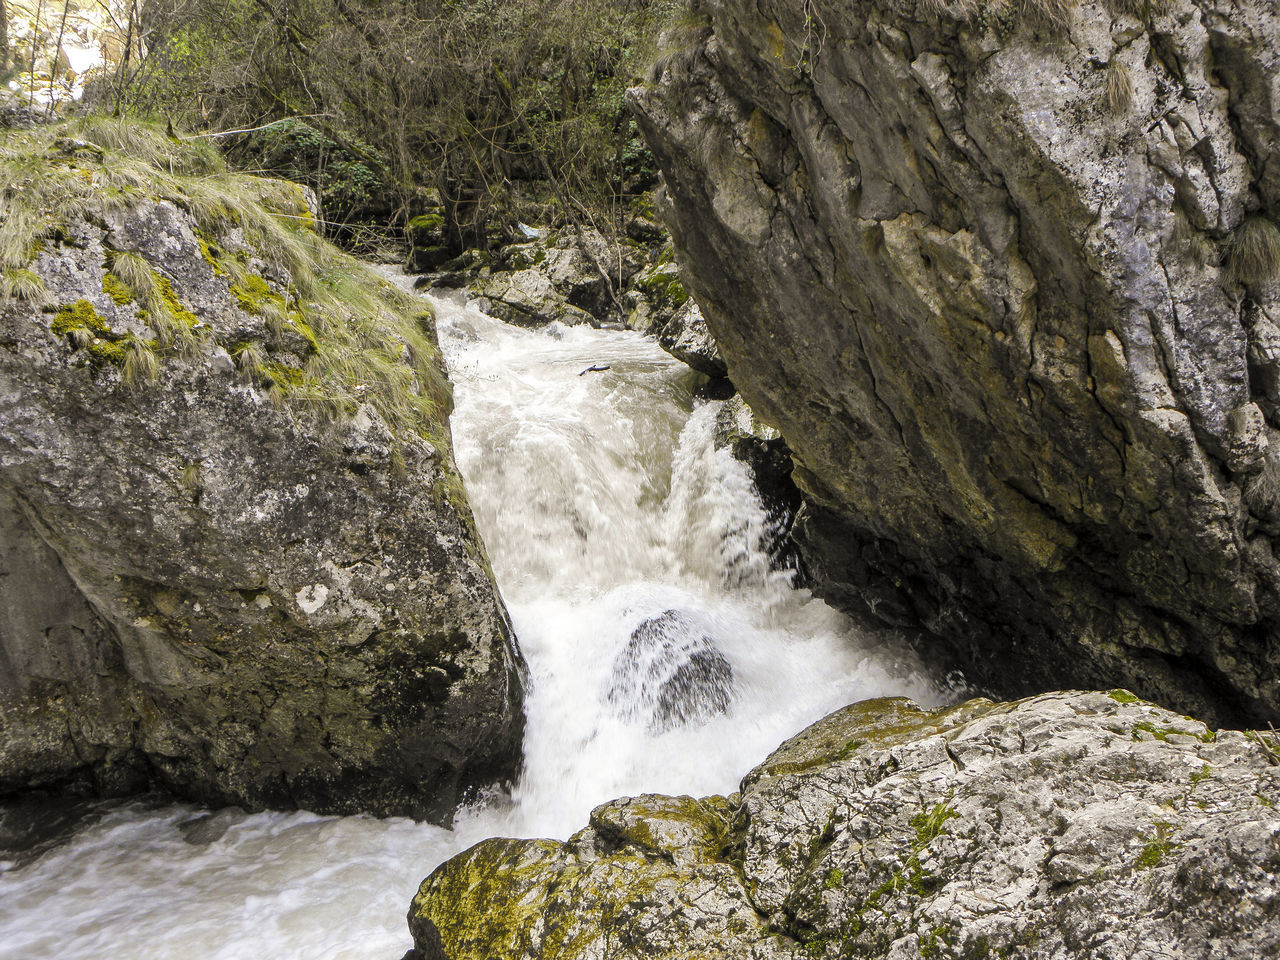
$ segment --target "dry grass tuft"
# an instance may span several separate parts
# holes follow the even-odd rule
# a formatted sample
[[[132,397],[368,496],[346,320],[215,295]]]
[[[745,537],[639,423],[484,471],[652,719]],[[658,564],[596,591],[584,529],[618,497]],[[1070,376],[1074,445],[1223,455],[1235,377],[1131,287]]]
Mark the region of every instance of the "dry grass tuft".
[[[1120,60],[1113,58],[1107,66],[1107,89],[1108,105],[1112,113],[1118,116],[1128,113],[1133,104],[1135,91],[1132,75],[1128,66]]]
[[[1280,229],[1269,219],[1259,216],[1249,217],[1238,229],[1230,245],[1227,260],[1228,272],[1233,279],[1246,285],[1266,285],[1280,280]]]
[[[50,302],[47,288],[42,278],[29,269],[5,269],[0,277],[0,285],[6,298],[27,302],[39,306],[44,306]]]
[[[129,386],[138,386],[145,382],[153,382],[158,379],[160,371],[159,359],[149,345],[141,341],[133,340],[126,348],[124,361],[121,372],[123,382]]]

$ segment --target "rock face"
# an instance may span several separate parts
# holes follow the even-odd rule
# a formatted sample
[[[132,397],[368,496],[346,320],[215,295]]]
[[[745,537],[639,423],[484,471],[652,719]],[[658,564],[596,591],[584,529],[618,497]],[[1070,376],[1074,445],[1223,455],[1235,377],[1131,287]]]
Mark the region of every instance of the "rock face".
[[[697,304],[692,300],[688,300],[678,308],[658,334],[658,342],[663,349],[692,368],[714,379],[726,377],[727,369]]]
[[[667,179],[666,215],[686,277],[743,397],[788,440],[809,505],[801,533],[821,592],[846,607],[919,631],[934,660],[948,658],[978,684],[1013,695],[1049,688],[1122,684],[1205,717],[1244,722],[1280,716],[1280,569],[1272,545],[1280,530],[1280,287],[1280,24],[1274,4],[1254,0],[1103,4],[700,0],[701,27],[688,28],[632,103]]]
[[[593,810],[588,827],[563,843],[541,840],[488,840],[442,865],[423,883],[408,915],[417,960],[478,960],[497,956],[535,960],[614,956],[740,958],[966,958],[1177,957],[1250,960],[1280,951],[1280,752],[1280,740],[1209,728],[1118,691],[1111,693],[1057,693],[1007,705],[980,701],[928,714],[901,700],[868,701],[837,712],[788,741],[743,780],[741,793],[727,799],[649,796],[614,801]]]
[[[0,248],[25,262],[7,270],[0,329],[0,796],[40,787],[113,794],[156,786],[205,803],[409,815],[447,820],[465,788],[512,774],[518,761],[522,722],[522,668],[453,464],[447,426],[448,394],[422,302],[397,292],[301,227],[307,213],[295,186],[228,176],[208,156],[174,148],[162,132],[100,124],[60,139],[60,128],[8,135],[0,147],[8,183],[19,165],[42,170],[24,198],[8,194]]]

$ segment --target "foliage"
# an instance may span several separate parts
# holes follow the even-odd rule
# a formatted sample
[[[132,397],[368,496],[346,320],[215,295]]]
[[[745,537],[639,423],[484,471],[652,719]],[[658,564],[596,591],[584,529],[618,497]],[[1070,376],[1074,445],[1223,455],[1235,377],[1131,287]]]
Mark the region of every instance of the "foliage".
[[[451,247],[484,243],[486,223],[496,212],[511,220],[527,202],[547,204],[565,220],[584,216],[603,225],[620,222],[628,199],[652,185],[656,169],[624,105],[624,92],[652,59],[658,31],[689,4],[685,0],[457,0],[155,0],[145,18],[151,49],[126,81],[99,91],[113,109],[168,117],[177,123],[200,129],[252,131],[229,141],[233,161],[305,181],[321,193],[324,220],[332,222],[395,211],[407,220],[424,184],[434,188],[443,202]]]

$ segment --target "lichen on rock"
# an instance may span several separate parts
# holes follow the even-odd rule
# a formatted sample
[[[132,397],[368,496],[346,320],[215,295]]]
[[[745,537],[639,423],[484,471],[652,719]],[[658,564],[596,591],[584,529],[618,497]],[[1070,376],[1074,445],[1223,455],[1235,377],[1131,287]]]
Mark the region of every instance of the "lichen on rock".
[[[1,581],[0,795],[46,786],[109,794],[156,786],[202,802],[450,818],[464,790],[514,773],[521,735],[522,668],[465,499],[438,493],[458,486],[448,433],[449,392],[426,308],[317,237],[301,187],[227,173],[214,151],[145,125],[93,119],[5,133],[0,142],[0,170],[6,179],[0,258],[41,278],[49,306],[13,295],[0,304],[0,508],[8,530]]]
[[[807,505],[796,531],[817,591],[857,615],[911,630],[931,660],[959,667],[977,684],[1010,696],[1063,686],[1126,684],[1161,702],[1222,721],[1257,723],[1280,716],[1280,568],[1273,552],[1280,521],[1275,441],[1280,429],[1275,225],[1280,224],[1280,116],[1274,91],[1280,22],[1273,3],[1256,2],[997,4],[832,0],[808,3],[707,0],[695,4],[698,27],[674,34],[649,83],[629,95],[665,178],[664,218],[672,230],[685,284],[698,303],[740,394],[790,445]]]
[[[980,700],[929,712],[903,700],[870,700],[838,711],[786,742],[742,781],[740,795],[700,800],[652,796],[614,801],[593,810],[589,826],[567,842],[488,840],[442,865],[424,881],[408,913],[416,960],[472,960],[497,956],[544,960],[640,954],[647,957],[936,958],[1195,957],[1246,960],[1280,951],[1280,902],[1274,882],[1280,867],[1280,744],[1264,735],[1217,731],[1122,692],[1053,693],[1012,704]]]

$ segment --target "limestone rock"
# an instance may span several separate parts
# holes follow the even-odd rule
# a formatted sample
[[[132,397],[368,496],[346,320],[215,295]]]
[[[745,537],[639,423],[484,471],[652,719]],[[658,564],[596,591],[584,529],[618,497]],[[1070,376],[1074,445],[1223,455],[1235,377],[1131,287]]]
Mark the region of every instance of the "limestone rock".
[[[723,402],[716,418],[715,445],[727,450],[750,470],[756,489],[769,516],[770,529],[766,546],[775,567],[793,569],[798,566],[792,534],[796,517],[802,503],[801,494],[793,479],[793,467],[790,449],[777,430],[762,422],[738,393]]]
[[[932,661],[963,668],[972,682],[1011,696],[1065,685],[1124,685],[1210,719],[1256,722],[1280,716],[1280,573],[1275,546],[1275,470],[1280,296],[1236,234],[1280,223],[1279,17],[1264,0],[1173,0],[1155,7],[1083,2],[1049,18],[1024,5],[875,1],[702,0],[632,104],[666,179],[663,208],[686,282],[744,399],[788,440],[808,502],[798,529],[818,591],[851,612],[912,630]]]
[[[709,331],[698,306],[694,301],[688,300],[679,307],[658,334],[659,345],[670,354],[694,369],[712,378],[726,377],[727,368]]]
[[[522,668],[449,452],[448,398],[429,313],[302,228],[306,200],[291,185],[230,176],[202,154],[176,149],[162,132],[100,123],[77,135],[105,146],[48,163],[30,195],[48,198],[35,215],[7,194],[4,250],[28,250],[29,264],[8,273],[0,327],[0,796],[43,787],[112,795],[155,786],[204,803],[423,816],[446,821],[465,789],[512,774],[520,755]],[[56,130],[0,141],[0,163],[30,162]],[[269,212],[292,195],[285,221]],[[146,157],[174,151],[156,170]],[[14,232],[34,228],[24,248]]]
[[[700,800],[651,796],[618,800],[595,809],[588,827],[567,841],[488,840],[439,867],[422,885],[408,914],[417,960],[478,960],[497,956],[538,960],[637,955],[652,957],[966,958],[1185,957],[1197,960],[1250,960],[1280,951],[1280,742],[1269,736],[1219,731],[1118,692],[1056,693],[1005,705],[982,700],[927,713],[902,700],[867,701],[834,713],[788,741],[743,779],[740,795]]]

